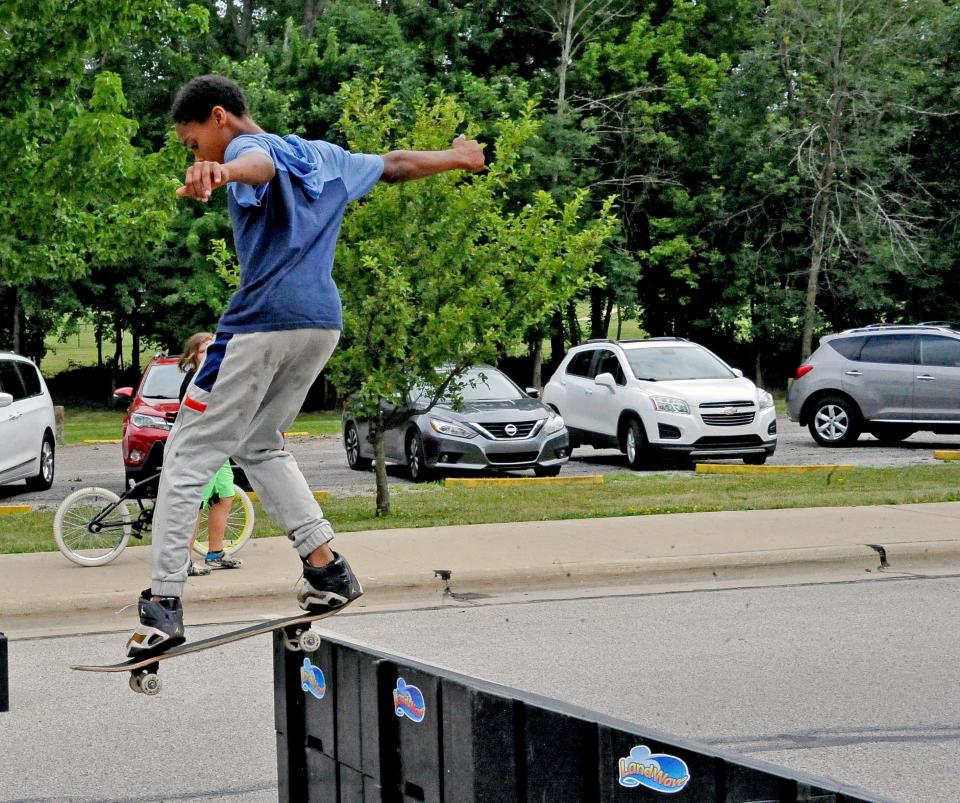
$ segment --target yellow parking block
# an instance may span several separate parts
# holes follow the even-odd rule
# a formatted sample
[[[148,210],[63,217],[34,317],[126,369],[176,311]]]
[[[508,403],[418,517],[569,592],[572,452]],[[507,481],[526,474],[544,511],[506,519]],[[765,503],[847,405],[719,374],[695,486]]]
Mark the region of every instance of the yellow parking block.
[[[24,513],[28,513],[32,511],[32,505],[20,504],[22,505],[0,505],[0,515],[7,514]]]
[[[87,444],[120,444],[122,440],[118,439],[85,439],[80,442]]]
[[[764,465],[710,464],[696,463],[696,473],[717,474],[768,473],[803,473],[830,472],[840,470],[852,470],[854,465],[780,465],[768,466]]]
[[[935,450],[934,455],[935,459],[946,461],[956,461],[960,460],[960,450]]]
[[[298,436],[308,436],[311,434],[307,431],[290,431],[285,433],[285,437]]]
[[[330,492],[323,490],[313,490],[312,493],[315,499],[326,499],[330,497]],[[253,501],[258,501],[258,496],[256,492],[252,491],[248,491],[247,496]]]
[[[443,481],[445,486],[474,488],[495,485],[505,486],[510,485],[595,485],[604,483],[604,475],[578,475],[580,476],[556,477],[489,478],[447,478]]]

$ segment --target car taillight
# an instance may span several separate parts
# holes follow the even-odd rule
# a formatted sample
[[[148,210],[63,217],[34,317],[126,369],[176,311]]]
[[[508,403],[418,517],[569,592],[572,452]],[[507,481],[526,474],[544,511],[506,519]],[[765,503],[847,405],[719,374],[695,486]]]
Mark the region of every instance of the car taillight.
[[[812,365],[800,365],[796,370],[795,379],[799,379],[814,369]]]

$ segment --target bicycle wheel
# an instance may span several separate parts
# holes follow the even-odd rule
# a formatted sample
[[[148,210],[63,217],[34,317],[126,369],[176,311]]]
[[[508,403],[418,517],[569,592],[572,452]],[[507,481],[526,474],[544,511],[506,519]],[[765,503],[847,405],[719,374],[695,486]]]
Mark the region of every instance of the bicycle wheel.
[[[234,490],[233,503],[228,517],[224,534],[224,554],[231,555],[237,553],[244,547],[252,534],[254,523],[254,511],[252,502],[246,492],[235,483]],[[193,548],[197,554],[206,557],[208,550],[207,532],[208,510],[201,510],[200,515],[198,535]]]
[[[131,518],[126,504],[116,493],[96,486],[77,490],[65,499],[58,508],[54,520],[54,535],[58,548],[65,557],[80,566],[102,566],[112,561],[124,550],[131,533]],[[92,528],[91,523],[106,507],[116,504],[115,508],[97,525]]]

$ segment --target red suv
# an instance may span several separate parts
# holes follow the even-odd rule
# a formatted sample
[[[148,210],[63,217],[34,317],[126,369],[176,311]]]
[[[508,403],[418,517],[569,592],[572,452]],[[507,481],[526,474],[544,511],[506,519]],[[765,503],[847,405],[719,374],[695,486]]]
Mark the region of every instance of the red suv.
[[[164,445],[178,413],[180,405],[179,394],[184,375],[177,365],[177,357],[157,357],[151,360],[145,370],[139,386],[136,391],[131,387],[118,388],[113,395],[117,401],[130,402],[122,424],[122,453],[128,487],[131,480],[138,482],[156,473],[162,465]]]
[[[117,402],[130,403],[122,423],[122,451],[127,488],[132,482],[139,482],[157,473],[162,466],[165,443],[180,408],[179,393],[185,374],[179,369],[177,357],[156,356],[147,365],[138,388],[126,387],[117,389],[113,395]],[[235,483],[249,492],[250,486],[243,471],[231,460]],[[145,485],[145,495],[151,495],[156,489]]]

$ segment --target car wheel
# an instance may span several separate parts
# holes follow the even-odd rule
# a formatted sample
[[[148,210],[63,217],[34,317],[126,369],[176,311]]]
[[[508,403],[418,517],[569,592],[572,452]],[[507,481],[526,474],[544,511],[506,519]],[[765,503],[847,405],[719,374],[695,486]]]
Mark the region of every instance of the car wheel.
[[[426,482],[432,479],[432,473],[426,464],[425,452],[421,436],[418,432],[412,432],[407,438],[405,451],[408,471],[411,480],[416,483]]]
[[[646,440],[642,425],[639,420],[632,418],[625,423],[622,439],[623,450],[626,455],[628,464],[632,469],[637,470],[647,466],[649,461],[646,451]]]
[[[348,464],[351,469],[358,471],[366,471],[370,469],[373,461],[371,459],[363,457],[360,452],[361,444],[358,430],[354,422],[348,423],[344,433],[344,444],[346,452]]]
[[[43,440],[40,455],[40,466],[37,475],[27,480],[27,485],[30,490],[37,491],[44,491],[49,489],[53,483],[55,471],[55,447],[53,437],[47,434]]]
[[[744,456],[743,460],[744,464],[749,465],[761,465],[765,464],[768,456],[765,454],[758,455],[750,455]]]
[[[883,444],[892,445],[898,444],[913,434],[914,430],[901,427],[891,426],[876,428],[871,430],[871,434]]]
[[[819,445],[827,447],[845,447],[855,443],[860,434],[862,423],[859,411],[849,399],[837,396],[827,396],[817,401],[814,405],[808,426],[811,435]]]
[[[563,466],[557,465],[555,466],[534,466],[534,473],[536,477],[554,477],[559,475],[562,467]]]

